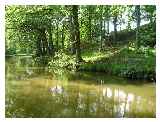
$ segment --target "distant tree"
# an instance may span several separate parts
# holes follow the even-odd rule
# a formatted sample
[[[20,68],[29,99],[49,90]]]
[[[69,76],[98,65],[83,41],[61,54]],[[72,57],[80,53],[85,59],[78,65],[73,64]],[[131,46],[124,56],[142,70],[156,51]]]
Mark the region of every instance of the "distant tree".
[[[114,35],[113,38],[115,39],[113,39],[116,43],[117,39],[117,28],[119,16],[121,17],[121,16],[124,11],[124,7],[120,5],[113,5],[111,8],[111,12],[113,20],[114,31]]]
[[[110,27],[109,25],[110,21],[111,13],[110,9],[111,11],[111,6],[108,5],[104,7],[104,36],[107,35],[107,39],[104,40],[106,40],[105,44],[106,44],[110,41],[109,36],[109,29]],[[107,20],[107,31],[105,31],[105,27],[106,25],[105,24]],[[106,34],[106,32],[107,32],[107,33]]]

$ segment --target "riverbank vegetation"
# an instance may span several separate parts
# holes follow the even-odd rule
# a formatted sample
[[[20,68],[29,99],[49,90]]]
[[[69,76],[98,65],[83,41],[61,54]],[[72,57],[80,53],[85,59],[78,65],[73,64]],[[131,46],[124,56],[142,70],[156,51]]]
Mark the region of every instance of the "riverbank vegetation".
[[[36,61],[45,64],[45,66],[49,67],[51,72],[55,72],[60,73],[60,69],[64,69],[78,71],[82,70],[94,72],[104,72],[122,77],[126,77],[132,79],[147,79],[151,81],[155,81],[155,46],[156,42],[155,23],[155,6],[119,6],[121,5],[113,6],[104,6],[98,5],[100,6],[6,6],[6,55],[32,55]]]
[[[151,5],[10,5],[5,6],[6,12],[5,40],[6,58],[6,117],[155,117],[155,105],[156,59],[156,7]]]

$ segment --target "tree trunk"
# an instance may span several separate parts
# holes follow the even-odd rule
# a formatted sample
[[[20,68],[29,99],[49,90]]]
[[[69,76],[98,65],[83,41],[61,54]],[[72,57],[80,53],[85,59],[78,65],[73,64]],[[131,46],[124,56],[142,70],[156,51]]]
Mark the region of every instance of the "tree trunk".
[[[45,29],[41,29],[40,31],[41,39],[42,50],[42,54],[45,56],[48,52],[47,53],[48,44],[46,36]]]
[[[49,55],[53,55],[54,53],[54,48],[52,38],[52,33],[51,26],[48,30],[49,38],[48,49]]]
[[[105,20],[103,21],[104,23],[103,27],[104,25],[104,33],[103,37],[105,38],[106,33],[106,29],[105,31],[106,27],[105,29],[106,24]]]
[[[122,17],[122,13],[120,16],[120,24],[119,22],[120,28],[120,32],[122,28],[122,21],[123,23]]]
[[[101,6],[101,11],[100,24],[100,35],[101,33],[100,40],[100,50],[102,50],[102,45],[103,37],[102,39],[103,33],[102,34],[103,21],[103,6]]]
[[[108,44],[110,40],[109,39],[109,18],[107,21],[107,38]]]
[[[131,29],[131,25],[132,19],[130,13],[131,15],[131,11],[132,7],[131,6],[127,6],[127,12],[128,10],[127,17],[127,31],[130,31]]]
[[[91,6],[89,6],[88,9],[88,23],[89,21],[88,25],[89,29],[88,27],[89,31],[88,42],[91,43],[92,39],[92,35],[91,24],[92,26],[91,20],[92,22],[91,17],[92,15],[91,10]]]
[[[36,52],[36,56],[39,57],[42,55],[42,51],[41,40],[41,34],[39,32],[38,37],[36,44],[37,48]]]
[[[136,39],[137,47],[141,46],[140,45],[139,42],[140,44],[139,35],[140,37],[139,31],[141,19],[140,16],[141,15],[140,10],[140,5],[136,5],[135,7],[136,15],[137,29],[136,27]]]
[[[117,16],[115,16],[113,21],[114,27],[114,40],[116,43],[117,39]]]
[[[48,44],[46,35],[45,30],[44,28],[40,29],[39,30],[39,31],[37,43],[36,46],[37,44],[37,56],[44,56],[48,54]]]
[[[56,31],[56,49],[57,51],[59,46],[58,45],[59,37],[58,26],[58,21],[56,24],[57,27],[56,28],[57,33]]]
[[[76,46],[76,62],[79,63],[80,62],[82,58],[81,57],[80,42],[80,33],[79,29],[78,14],[78,5],[73,5],[72,8],[73,22],[74,26],[75,40],[76,44],[75,42]]]
[[[64,35],[64,23],[62,26],[62,50],[64,47],[64,38],[65,40]]]
[[[73,16],[73,12],[71,10],[70,21],[70,32],[71,46],[71,52],[72,54],[76,54],[75,47],[75,33],[74,29]]]
[[[107,6],[107,38],[105,42],[106,46],[108,42],[109,43],[110,43],[109,40],[110,42],[109,35],[109,20],[110,16],[109,11],[109,6]]]

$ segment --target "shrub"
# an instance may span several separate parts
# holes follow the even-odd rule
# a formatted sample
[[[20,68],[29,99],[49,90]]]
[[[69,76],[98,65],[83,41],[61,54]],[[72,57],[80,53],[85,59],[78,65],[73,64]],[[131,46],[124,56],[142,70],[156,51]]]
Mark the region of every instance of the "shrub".
[[[49,72],[54,73],[54,74],[62,76],[63,74],[67,72],[67,70],[69,70],[74,71],[76,67],[76,59],[74,55],[73,56],[65,53],[61,50],[57,52],[56,51],[55,55],[48,64],[49,66]]]

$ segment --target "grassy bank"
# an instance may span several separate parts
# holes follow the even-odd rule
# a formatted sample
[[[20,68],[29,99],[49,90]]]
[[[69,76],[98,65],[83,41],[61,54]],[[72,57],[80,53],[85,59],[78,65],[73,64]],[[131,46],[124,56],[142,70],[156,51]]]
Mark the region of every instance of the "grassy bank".
[[[97,51],[93,52],[88,51],[87,53],[83,53],[83,58],[86,62],[80,66],[80,70],[82,71],[101,72],[105,72],[109,74],[116,75],[121,77],[125,77],[131,79],[145,79],[153,81],[155,81],[155,69],[156,61],[155,63],[156,58],[155,53],[155,49],[153,48],[144,48],[142,47],[138,49],[133,46],[124,46],[122,47],[109,49],[107,52],[107,50],[102,52]]]

